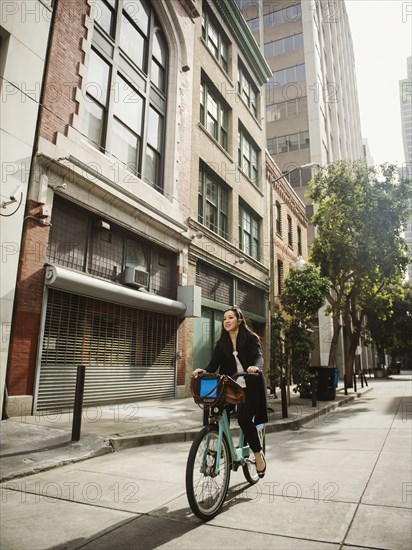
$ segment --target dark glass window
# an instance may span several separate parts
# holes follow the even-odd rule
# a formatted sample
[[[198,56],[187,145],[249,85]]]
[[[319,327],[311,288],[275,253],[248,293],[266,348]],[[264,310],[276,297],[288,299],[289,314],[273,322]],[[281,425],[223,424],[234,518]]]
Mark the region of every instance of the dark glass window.
[[[239,166],[241,169],[253,182],[257,187],[259,184],[259,149],[252,139],[244,129],[240,127],[238,135],[238,158]]]
[[[244,205],[240,205],[239,218],[239,241],[241,250],[256,260],[260,260],[260,234],[259,236],[260,221],[257,215],[250,209]]]
[[[84,102],[84,115],[83,126],[85,134],[93,145],[116,158],[122,166],[160,191],[163,189],[163,173],[167,78],[169,53],[164,35],[154,10],[155,3],[150,3],[145,0],[99,0],[100,16],[95,18],[95,25],[91,51],[87,63],[88,73],[84,80],[83,92]]]
[[[202,37],[209,50],[224,70],[226,73],[228,70],[228,63],[229,41],[225,34],[214,17],[209,11],[207,7],[207,3],[203,3],[202,22]]]
[[[227,186],[214,174],[209,170],[201,166],[199,173],[198,206],[198,221],[227,240],[228,238],[228,198],[229,194]]]
[[[200,122],[207,130],[219,143],[226,151],[228,148],[228,130],[229,108],[214,86],[203,79],[201,85],[200,110]]]

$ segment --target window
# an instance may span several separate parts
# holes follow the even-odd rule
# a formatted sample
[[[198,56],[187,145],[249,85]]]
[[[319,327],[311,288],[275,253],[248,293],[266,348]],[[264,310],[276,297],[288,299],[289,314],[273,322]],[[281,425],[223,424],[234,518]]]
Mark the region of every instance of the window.
[[[259,260],[259,250],[260,246],[259,231],[259,220],[256,214],[254,213],[244,205],[240,205],[239,220],[239,241],[241,250],[253,258]]]
[[[238,74],[238,91],[244,101],[255,118],[259,117],[258,116],[258,97],[259,93],[258,89],[242,64],[239,61]]]
[[[300,227],[298,225],[297,230],[297,234],[298,244],[297,242],[298,248],[298,255],[301,256],[302,256],[302,232]]]
[[[238,134],[238,160],[241,170],[252,180],[255,185],[259,185],[259,172],[258,167],[259,155],[259,151],[256,145],[242,127]]]
[[[202,37],[209,50],[224,70],[226,72],[228,72],[228,61],[229,41],[219,26],[217,22],[213,17],[204,4],[203,6],[202,21]]]
[[[228,147],[228,129],[229,109],[224,101],[213,86],[204,79],[203,78],[201,85],[200,110],[200,122],[207,130],[219,143],[226,151]]]
[[[307,96],[302,96],[302,97],[288,101],[277,103],[271,103],[266,106],[266,112],[267,122],[275,121],[293,117],[298,115],[307,113]]]
[[[228,240],[228,189],[224,183],[203,166],[201,166],[199,172],[198,205],[198,221],[214,232]]]
[[[293,23],[299,21],[301,18],[301,4],[297,4],[266,14],[263,18],[263,23],[265,28],[266,28],[285,23]]]
[[[303,33],[290,36],[277,40],[269,42],[264,45],[264,54],[266,58],[268,58],[286,53],[297,50],[303,48]]]
[[[153,8],[146,0],[135,0],[131,2],[124,0],[98,0],[101,16],[96,18],[91,51],[89,57],[88,72],[84,85],[84,132],[92,144],[102,151],[110,154],[120,162],[122,166],[160,191],[163,187],[163,168],[168,55],[168,50],[162,30]]]
[[[309,133],[308,131],[304,131],[299,133],[282,136],[277,137],[267,141],[267,146],[270,153],[275,155],[278,154],[309,148],[310,144]]]
[[[276,231],[279,236],[283,235],[282,234],[281,217],[281,206],[279,202],[277,200],[275,205],[276,215]]]
[[[97,0],[96,3],[97,8],[96,9],[96,14],[99,14],[99,17],[96,17],[96,21],[100,26],[109,36],[113,37],[114,35],[115,24],[116,14],[116,0]]]
[[[299,82],[305,80],[305,64],[299,65],[273,72],[272,76],[269,80],[269,82],[276,86],[283,85],[287,84],[291,82]]]
[[[293,248],[293,240],[292,219],[290,215],[287,215],[288,234],[288,246],[291,248]]]
[[[132,234],[124,231],[111,223],[109,228],[102,227],[100,219],[84,210],[63,201],[56,201],[53,207],[53,216],[54,220],[51,232],[47,261],[105,279],[114,283],[125,284],[125,267],[137,267],[149,273],[148,282],[148,290],[152,293],[167,297],[173,297],[175,265],[175,256],[167,250],[153,246]]]
[[[283,263],[281,260],[277,260],[277,286],[278,296],[280,296],[282,292],[283,282]]]

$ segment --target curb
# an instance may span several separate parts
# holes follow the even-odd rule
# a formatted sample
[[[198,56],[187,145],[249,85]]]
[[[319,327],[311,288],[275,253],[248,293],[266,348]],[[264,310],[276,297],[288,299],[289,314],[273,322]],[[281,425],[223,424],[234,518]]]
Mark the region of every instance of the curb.
[[[101,446],[88,452],[82,456],[61,458],[53,463],[51,459],[46,462],[32,465],[16,471],[0,475],[0,483],[6,482],[53,469],[62,466],[83,461],[110,453],[137,447],[167,443],[186,442],[192,442],[202,427],[200,421],[198,426],[179,432],[160,432],[142,435],[121,436],[104,439]],[[323,407],[318,405],[315,410],[311,410],[306,406],[304,407],[308,412],[295,419],[284,419],[270,420],[266,425],[266,434],[288,430],[297,430],[305,424],[339,409],[339,407],[372,390],[374,387],[366,387],[359,391],[340,398],[338,402],[327,402]],[[238,435],[240,427],[233,427],[232,432],[234,436]]]
[[[113,448],[115,452],[136,447],[158,444],[192,441],[199,432],[202,426],[199,423],[199,427],[193,429],[180,432],[160,432],[152,434],[123,436],[109,438],[108,441]],[[308,422],[338,409],[340,406],[349,402],[373,389],[373,387],[366,387],[360,392],[345,396],[337,402],[330,402],[322,407],[318,407],[314,410],[298,419],[273,420],[266,423],[265,428],[266,433],[273,433],[286,430],[297,430],[302,426]],[[230,431],[236,436],[239,431],[239,427],[235,427]]]
[[[114,452],[114,450],[108,441],[107,441],[100,447],[91,451],[83,456],[74,457],[60,460],[56,462],[48,462],[43,464],[39,464],[0,476],[0,483],[7,482],[16,479],[28,476],[47,471],[52,469],[70,464],[79,462],[105,455]]]

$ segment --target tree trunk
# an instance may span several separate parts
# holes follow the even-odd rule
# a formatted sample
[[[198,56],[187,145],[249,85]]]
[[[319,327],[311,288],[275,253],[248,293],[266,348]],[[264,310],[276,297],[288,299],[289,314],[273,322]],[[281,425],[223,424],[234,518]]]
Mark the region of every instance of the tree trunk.
[[[332,313],[333,329],[333,333],[330,347],[328,363],[328,367],[337,368],[337,352],[340,332],[341,328],[340,319],[340,315],[338,311],[333,311]]]
[[[353,388],[353,372],[354,354],[355,353],[351,354],[351,330],[350,323],[344,322],[343,329],[344,353],[344,359],[345,373],[344,373],[346,385],[347,388]]]
[[[353,387],[353,382],[354,366],[356,355],[356,351],[359,344],[362,324],[363,315],[361,314],[359,319],[354,315],[349,314],[345,316],[344,325],[345,353],[345,376],[348,389],[349,388]]]

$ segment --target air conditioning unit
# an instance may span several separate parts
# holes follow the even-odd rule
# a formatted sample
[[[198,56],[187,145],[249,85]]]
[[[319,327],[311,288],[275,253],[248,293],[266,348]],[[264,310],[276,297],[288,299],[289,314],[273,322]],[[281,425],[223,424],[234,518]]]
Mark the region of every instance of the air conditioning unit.
[[[131,266],[125,268],[124,280],[125,284],[136,287],[141,288],[147,288],[149,283],[149,273],[140,267],[129,267]]]

